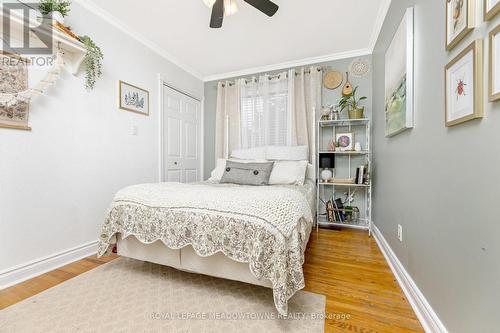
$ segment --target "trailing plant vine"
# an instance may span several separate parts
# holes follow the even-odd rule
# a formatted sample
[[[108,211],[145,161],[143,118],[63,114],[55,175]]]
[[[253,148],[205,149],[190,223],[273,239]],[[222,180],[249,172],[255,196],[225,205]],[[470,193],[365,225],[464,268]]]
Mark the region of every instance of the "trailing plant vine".
[[[50,13],[51,12],[60,12],[63,17],[67,16],[70,10],[71,1],[61,0],[40,0],[40,2],[38,6],[39,11],[43,14],[41,15],[46,15]]]
[[[85,35],[86,36],[80,36],[80,39],[85,46],[87,51],[83,61],[85,66],[85,86],[87,90],[91,90],[94,88],[96,81],[102,74],[102,66],[103,54],[101,50],[94,42],[90,37]]]

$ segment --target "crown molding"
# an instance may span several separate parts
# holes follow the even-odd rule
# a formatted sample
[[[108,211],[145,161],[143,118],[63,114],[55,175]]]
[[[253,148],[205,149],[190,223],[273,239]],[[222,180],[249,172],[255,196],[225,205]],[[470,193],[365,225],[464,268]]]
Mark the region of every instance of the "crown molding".
[[[369,55],[373,52],[367,48],[365,49],[361,49],[350,51],[329,54],[321,56],[305,58],[286,62],[263,66],[249,68],[241,70],[229,72],[206,76],[203,79],[204,82],[214,81],[224,79],[231,78],[253,74],[278,70],[287,68],[291,68],[301,66],[343,59]]]
[[[377,16],[374,27],[372,31],[372,35],[370,39],[369,45],[368,47],[371,53],[373,53],[375,47],[383,26],[383,24],[388,13],[392,0],[382,0]]]
[[[195,70],[178,60],[162,48],[122,22],[110,13],[100,7],[92,0],[73,0],[77,3],[94,14],[120,30],[144,45],[167,60],[185,71],[200,80],[203,80],[202,75]]]

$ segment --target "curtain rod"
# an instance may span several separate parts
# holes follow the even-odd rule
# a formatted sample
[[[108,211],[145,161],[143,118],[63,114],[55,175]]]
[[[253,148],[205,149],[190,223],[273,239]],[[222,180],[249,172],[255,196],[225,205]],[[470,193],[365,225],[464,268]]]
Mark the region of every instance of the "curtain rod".
[[[274,78],[279,78],[284,73],[278,73],[280,74],[267,75],[269,80],[273,79]],[[253,79],[245,79],[245,83],[251,82],[253,81],[257,82],[257,78],[255,77],[251,78]],[[304,74],[310,74],[311,72],[311,70],[304,70]],[[322,69],[321,67],[317,67],[316,69],[318,72],[322,71]],[[229,82],[229,86],[231,86],[235,84],[235,82]],[[301,73],[295,72],[295,76],[299,75]],[[222,87],[225,87],[225,83],[222,83]],[[288,73],[285,73],[286,77],[288,77]]]

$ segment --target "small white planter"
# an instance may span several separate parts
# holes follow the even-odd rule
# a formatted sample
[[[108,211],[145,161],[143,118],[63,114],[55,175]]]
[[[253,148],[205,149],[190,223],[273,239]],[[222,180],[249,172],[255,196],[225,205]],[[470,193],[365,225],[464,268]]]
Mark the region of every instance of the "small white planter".
[[[54,11],[49,13],[49,17],[53,20],[57,21],[62,24],[64,23],[64,18],[62,14],[61,13],[57,11]]]

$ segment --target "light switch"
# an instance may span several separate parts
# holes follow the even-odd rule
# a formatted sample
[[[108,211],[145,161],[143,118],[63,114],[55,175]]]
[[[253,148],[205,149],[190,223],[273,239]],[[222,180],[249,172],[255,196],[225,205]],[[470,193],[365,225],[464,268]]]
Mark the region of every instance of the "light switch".
[[[133,136],[137,136],[138,134],[138,126],[136,125],[132,125],[131,128],[131,135]]]

